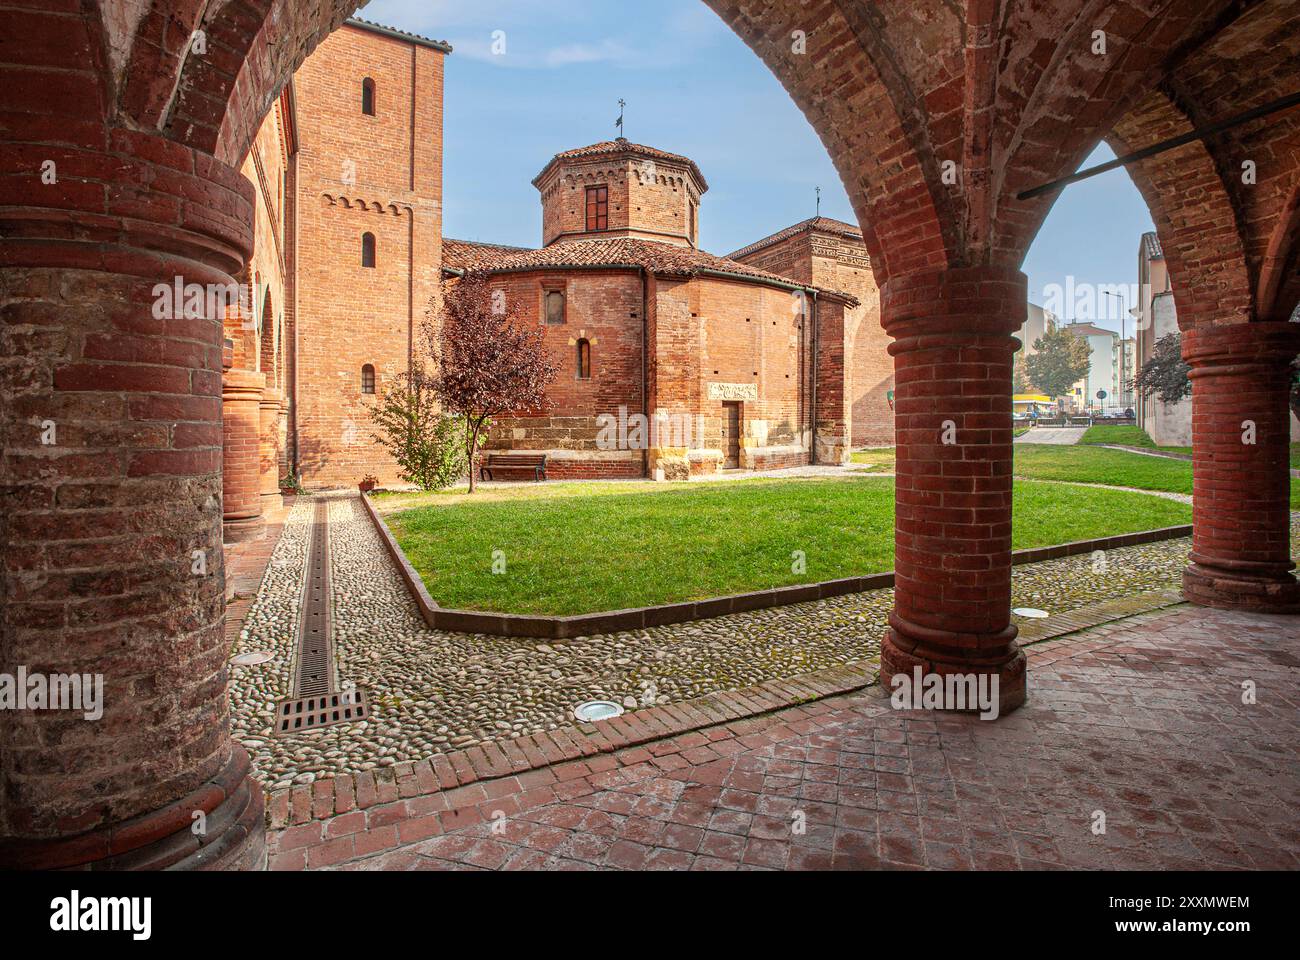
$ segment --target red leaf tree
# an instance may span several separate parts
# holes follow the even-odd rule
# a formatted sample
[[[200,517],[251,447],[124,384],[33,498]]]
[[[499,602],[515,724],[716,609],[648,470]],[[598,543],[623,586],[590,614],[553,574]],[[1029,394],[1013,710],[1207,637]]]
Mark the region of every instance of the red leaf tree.
[[[511,413],[538,410],[545,406],[546,388],[558,375],[558,366],[544,346],[542,329],[512,311],[502,288],[493,289],[486,276],[469,273],[445,289],[439,323],[430,322],[425,329],[435,372],[430,385],[446,412],[464,417],[466,426],[465,448],[470,468],[469,487],[471,494],[476,488],[475,463],[480,444],[485,441],[493,418]]]

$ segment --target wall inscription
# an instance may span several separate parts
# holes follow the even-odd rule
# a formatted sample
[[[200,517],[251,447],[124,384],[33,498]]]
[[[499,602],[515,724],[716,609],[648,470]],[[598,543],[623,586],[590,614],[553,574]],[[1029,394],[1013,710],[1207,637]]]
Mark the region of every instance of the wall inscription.
[[[757,383],[732,383],[710,382],[708,386],[708,396],[709,400],[732,401],[758,401]]]

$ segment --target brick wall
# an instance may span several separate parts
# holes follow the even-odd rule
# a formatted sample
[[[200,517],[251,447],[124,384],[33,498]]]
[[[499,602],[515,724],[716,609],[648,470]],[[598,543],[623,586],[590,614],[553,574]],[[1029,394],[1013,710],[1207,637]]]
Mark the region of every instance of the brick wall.
[[[384,482],[398,482],[396,464],[371,437],[370,410],[408,367],[412,338],[436,292],[441,254],[443,52],[345,25],[325,40],[295,75],[300,145],[297,167],[297,352],[296,413],[299,469],[306,486],[351,485],[370,472]],[[376,83],[376,114],[361,113],[362,79],[368,77]],[[362,234],[369,232],[376,240],[375,267],[362,267]],[[362,395],[361,371],[366,363],[376,368],[376,394]]]
[[[733,396],[741,402],[741,468],[758,469],[805,464],[809,461],[812,374],[807,322],[794,292],[753,283],[705,277],[682,279],[651,276],[646,281],[648,356],[649,412],[654,433],[646,437],[650,472],[663,466],[669,478],[717,470],[723,455],[724,399]],[[542,324],[544,291],[561,288],[566,294],[566,323],[542,326],[546,346],[561,368],[544,409],[525,416],[499,418],[489,436],[488,449],[549,453],[549,476],[640,476],[645,468],[632,417],[642,413],[642,280],[639,272],[618,270],[568,270],[502,274],[494,282],[523,323]],[[848,411],[832,409],[837,397],[843,399],[842,306],[834,300],[822,300],[823,371],[828,442],[839,451]],[[611,448],[600,441],[603,417],[626,422],[624,441]],[[577,379],[577,340],[590,341],[591,379]]]
[[[860,305],[847,310],[845,321],[845,360],[849,375],[849,393],[852,418],[852,445],[857,446],[889,446],[894,444],[893,412],[887,394],[894,388],[893,362],[887,351],[889,340],[880,323],[879,293],[864,243],[834,234],[808,229],[737,259],[741,262],[811,285],[851,293],[859,299]]]
[[[632,236],[685,244],[692,235],[697,238],[701,189],[687,166],[657,159],[595,157],[570,159],[557,164],[538,182],[543,208],[543,245],[586,232],[586,188],[603,185],[608,188],[608,230],[601,233],[616,236]],[[695,210],[693,234],[688,220],[692,202]]]

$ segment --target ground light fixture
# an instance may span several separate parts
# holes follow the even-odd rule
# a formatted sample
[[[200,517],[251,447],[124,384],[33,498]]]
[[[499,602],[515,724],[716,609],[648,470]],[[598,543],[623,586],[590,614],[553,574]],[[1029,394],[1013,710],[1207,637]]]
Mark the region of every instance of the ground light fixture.
[[[1050,614],[1044,610],[1033,608],[1014,608],[1012,611],[1013,614],[1024,618],[1035,619],[1047,618]]]
[[[574,708],[573,714],[579,722],[591,722],[608,719],[619,716],[624,712],[623,707],[615,702],[604,700],[585,701]]]
[[[274,655],[268,651],[255,651],[237,655],[231,659],[232,665],[241,666],[257,666],[274,659]]]

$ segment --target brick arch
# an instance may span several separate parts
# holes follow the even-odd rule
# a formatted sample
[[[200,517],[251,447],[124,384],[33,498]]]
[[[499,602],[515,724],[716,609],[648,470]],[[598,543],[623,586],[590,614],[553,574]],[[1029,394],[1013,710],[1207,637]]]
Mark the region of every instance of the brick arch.
[[[274,311],[274,305],[271,291],[268,287],[265,293],[261,310],[261,325],[259,366],[260,372],[266,374],[268,386],[279,387],[278,363],[280,359],[276,351],[276,333],[278,325]]]
[[[907,101],[907,91],[889,88],[867,51],[881,52],[846,20],[844,3],[816,0],[800,8],[773,4],[757,5],[735,0],[704,0],[770,68],[817,132],[839,172],[859,220],[878,284],[891,275],[949,262],[954,252],[950,218],[945,221],[935,203],[929,175],[915,146],[915,115],[908,125],[895,104]],[[794,54],[792,36],[797,30],[805,33],[807,53]],[[889,2],[889,7],[901,10],[907,6]],[[870,135],[862,128],[870,122]]]
[[[148,43],[133,50],[131,73],[153,67],[160,75],[130,101],[143,125],[164,130],[176,142],[210,153],[228,164],[237,164],[246,153],[261,121],[293,72],[328,34],[342,24],[361,4],[354,0],[326,0],[316,3],[299,0],[234,0],[226,4],[207,3],[201,19],[190,27],[204,30],[208,54],[197,56],[188,46],[189,34],[182,29],[186,19],[168,19],[167,42],[159,53]],[[204,7],[203,0],[185,0],[180,9],[191,15],[195,6]],[[153,9],[170,11],[176,5],[170,0],[154,0]],[[159,102],[165,89],[167,100]]]
[[[1170,272],[1180,328],[1187,329],[1199,323],[1249,320],[1253,314],[1254,300],[1238,212],[1226,188],[1223,175],[1204,142],[1196,141],[1128,166],[1128,172],[1151,212]],[[1185,112],[1162,90],[1154,90],[1119,122],[1106,140],[1119,155],[1192,130],[1193,124]]]
[[[1283,207],[1277,227],[1273,231],[1261,266],[1257,292],[1258,313],[1261,319],[1272,321],[1288,321],[1300,306],[1300,174],[1298,174]]]
[[[1002,70],[998,82],[993,166],[998,172],[989,249],[982,254],[989,263],[1020,264],[1060,192],[1023,201],[1016,198],[1020,192],[1070,174],[1147,92],[1164,80],[1182,48],[1205,41],[1221,29],[1224,13],[1242,5],[1231,0],[1192,4],[1169,0],[1143,5],[1142,9],[1108,0],[1088,0],[1072,10],[1061,4],[1053,18],[1044,17],[1036,5],[1017,2],[1003,24]],[[1091,53],[1096,30],[1104,31],[1107,52],[1104,56]]]

